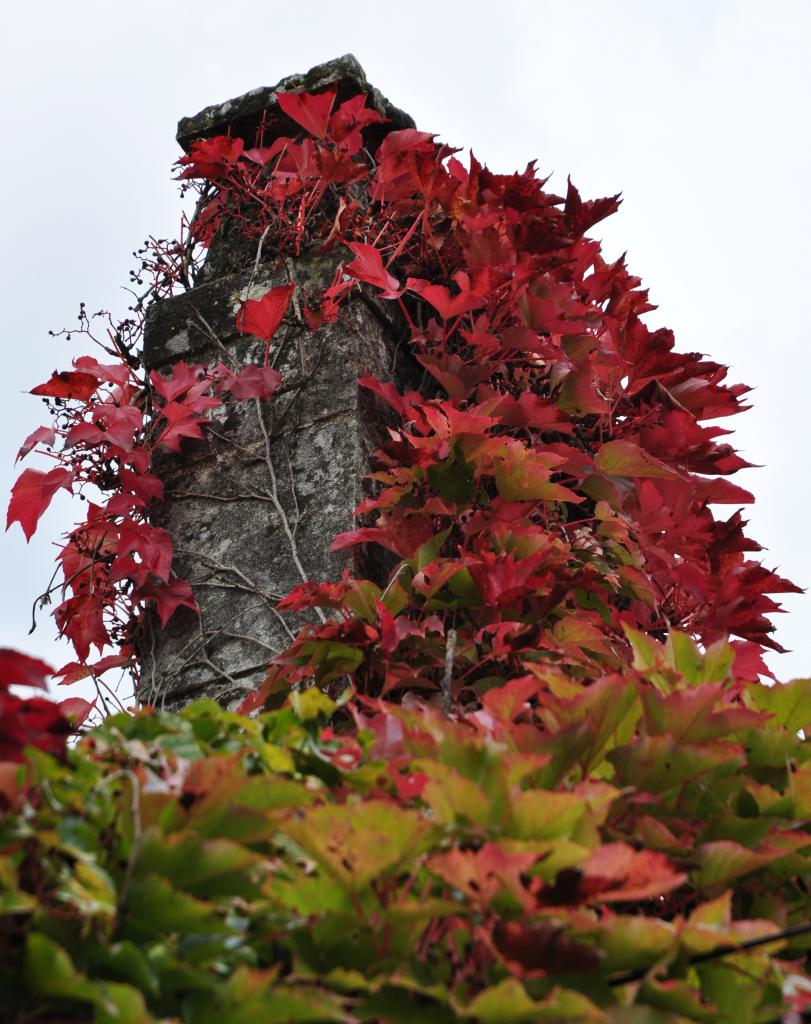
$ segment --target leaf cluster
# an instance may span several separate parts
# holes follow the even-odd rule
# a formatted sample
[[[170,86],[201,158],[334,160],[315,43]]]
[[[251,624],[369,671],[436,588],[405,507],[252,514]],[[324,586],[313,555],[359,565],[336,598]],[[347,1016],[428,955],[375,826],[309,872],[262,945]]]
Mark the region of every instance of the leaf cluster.
[[[211,250],[237,235],[286,282],[240,308],[235,326],[265,342],[262,366],[180,365],[146,379],[118,329],[105,345],[113,364],[83,357],[36,389],[55,410],[55,425],[35,430],[20,452],[46,449],[56,468],[22,473],[8,515],[29,535],[57,489],[103,491],[61,549],[62,599],[55,616],[78,658],[59,672],[65,682],[132,663],[131,634],[144,607],[155,607],[164,625],[178,606],[195,607],[190,586],[172,574],[172,541],[149,517],[163,490],[151,464],[158,450],[205,443],[207,416],[225,399],[271,402],[281,380],[269,361],[276,334],[293,309],[311,332],[339,319],[347,303],[363,300],[394,325],[425,375],[416,391],[368,377],[358,383],[396,417],[378,453],[358,528],[333,539],[335,550],[374,543],[394,561],[387,579],[306,580],[279,603],[277,612],[321,612],[269,666],[264,683],[236,714],[204,701],[173,717],[147,711],[110,717],[68,750],[20,728],[3,782],[0,869],[4,952],[0,991],[11,1020],[182,1021],[490,1021],[765,1022],[804,1004],[810,984],[805,965],[811,806],[811,683],[764,686],[776,595],[797,588],[753,559],[740,508],[753,497],[727,478],[745,465],[713,421],[740,411],[746,387],[726,383],[726,368],[695,353],[679,353],[670,331],[647,327],[648,296],[621,259],[609,264],[587,231],[617,208],[618,196],[587,203],[570,183],[565,198],[550,194],[531,164],[522,174],[496,175],[418,130],[390,131],[370,154],[363,133],[382,119],[359,95],[342,103],[329,91],[278,96],[281,113],[263,120],[254,144],[231,135],[199,140],[180,161],[181,177],[200,197],[188,244]],[[342,257],[328,289],[308,295],[287,269],[289,260],[329,252]],[[155,255],[156,295],[195,262]]]
[[[109,717],[60,758],[33,749],[13,788],[3,791],[7,809],[0,826],[3,944],[0,996],[7,1019],[123,1021],[406,1021],[418,1015],[438,1021],[763,1021],[783,1007],[782,987],[804,945],[780,939],[781,927],[809,919],[805,873],[811,766],[795,726],[811,724],[811,685],[801,680],[780,691],[737,684],[729,675],[730,649],[700,655],[684,636],[665,646],[634,636],[639,656],[634,677],[547,697],[532,711],[526,686],[512,686],[465,720],[451,723],[435,710],[364,700],[341,706],[315,688],[291,695],[285,708],[250,718],[201,701],[175,717],[147,712]],[[763,945],[730,954],[726,948],[761,937]],[[351,710],[358,728],[339,728]]]

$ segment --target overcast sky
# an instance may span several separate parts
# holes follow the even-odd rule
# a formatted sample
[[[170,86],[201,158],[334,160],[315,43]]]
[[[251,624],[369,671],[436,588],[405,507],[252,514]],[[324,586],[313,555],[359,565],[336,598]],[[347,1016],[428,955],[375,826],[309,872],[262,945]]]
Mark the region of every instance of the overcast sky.
[[[0,162],[3,415],[0,437],[0,489],[3,506],[16,473],[12,461],[23,438],[42,421],[40,402],[25,392],[85,350],[47,333],[74,322],[79,301],[123,313],[132,251],[148,234],[174,235],[180,210],[170,168],[178,153],[173,134],[177,118],[344,53],[354,52],[374,84],[426,129],[467,148],[498,172],[522,168],[533,157],[560,191],[569,172],[585,197],[624,193],[621,211],[595,229],[610,259],[627,250],[630,269],[642,276],[659,308],[647,322],[674,328],[679,349],[701,351],[731,366],[730,379],[755,386],[753,410],[739,417],[733,441],[750,462],[765,466],[736,477],[758,497],[750,513],[750,533],[768,549],[763,560],[803,586],[811,585],[808,430],[811,402],[806,246],[811,235],[811,146],[809,134],[811,3],[783,0],[767,5],[746,0],[494,2],[439,2],[222,0],[34,1],[10,6],[4,15],[0,48],[5,154]],[[68,501],[58,501],[28,547],[17,525],[1,539],[0,641],[62,664],[66,658],[47,615],[29,638],[31,602],[51,576],[56,540],[75,514]],[[769,659],[782,679],[811,673],[811,596],[788,596],[777,637],[792,653]]]

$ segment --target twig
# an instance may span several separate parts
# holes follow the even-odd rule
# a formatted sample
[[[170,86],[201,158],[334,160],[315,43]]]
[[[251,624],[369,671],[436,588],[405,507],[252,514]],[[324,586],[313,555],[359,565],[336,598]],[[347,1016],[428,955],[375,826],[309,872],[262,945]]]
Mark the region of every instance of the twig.
[[[697,954],[689,958],[687,962],[690,965],[707,962],[787,939],[811,933],[811,921],[790,927],[780,932],[762,936],[739,943],[721,945],[710,951]],[[625,984],[642,979],[648,974],[650,967],[626,971],[607,980],[609,985],[616,986]]]
[[[457,631],[452,627],[447,633],[444,666],[444,672],[441,684],[441,703],[443,714],[448,717],[452,708],[453,701],[451,687],[453,668],[457,639]]]
[[[254,401],[258,420],[265,444],[265,463],[268,470],[271,487],[268,494],[273,504],[288,542],[293,563],[303,582],[308,582],[309,578],[300,560],[295,538],[286,513],[279,499],[278,492],[278,484],[272,459],[271,442],[264,420],[260,400],[256,399]],[[320,608],[315,608],[314,611],[321,622],[325,624],[327,620]]]

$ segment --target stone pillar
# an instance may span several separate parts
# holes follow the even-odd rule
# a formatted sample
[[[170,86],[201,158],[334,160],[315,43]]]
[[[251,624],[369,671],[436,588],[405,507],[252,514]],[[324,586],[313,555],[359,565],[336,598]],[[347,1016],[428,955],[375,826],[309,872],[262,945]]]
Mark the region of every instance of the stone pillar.
[[[233,707],[262,680],[267,662],[290,642],[303,617],[279,613],[275,603],[302,579],[336,579],[358,554],[326,552],[331,539],[339,531],[350,528],[373,446],[378,443],[382,413],[377,401],[356,385],[357,377],[367,374],[391,380],[398,329],[383,309],[359,297],[349,301],[337,323],[310,332],[291,314],[274,339],[273,353],[284,382],[270,403],[228,400],[215,414],[206,440],[185,443],[180,454],[162,456],[156,468],[167,494],[154,518],[170,532],[175,546],[175,572],[191,583],[201,616],[179,608],[163,631],[148,617],[138,641],[142,667],[141,701],[174,710],[203,695]],[[213,245],[198,284],[187,293],[154,304],[148,312],[143,357],[146,369],[164,369],[179,361],[218,362],[228,353],[240,364],[263,362],[265,343],[235,331],[235,316],[241,300],[259,297],[286,278],[271,274],[275,254],[267,253],[255,269],[255,251],[223,239]],[[338,86],[337,104],[360,92],[390,121],[374,128],[378,140],[384,132],[414,124],[368,84],[357,60],[348,56],[204,111],[179,123],[177,139],[186,150],[195,139],[230,132],[252,144],[257,124],[282,91]],[[304,256],[287,264],[293,277],[306,291],[329,286],[339,256]]]

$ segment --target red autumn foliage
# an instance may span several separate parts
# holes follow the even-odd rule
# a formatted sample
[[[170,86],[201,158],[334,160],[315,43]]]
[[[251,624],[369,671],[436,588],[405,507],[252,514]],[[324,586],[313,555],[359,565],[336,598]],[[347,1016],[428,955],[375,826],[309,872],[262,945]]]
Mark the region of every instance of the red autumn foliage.
[[[64,752],[67,737],[74,731],[74,727],[84,721],[91,709],[91,705],[80,698],[71,698],[58,703],[42,697],[24,698],[10,692],[10,687],[21,685],[47,690],[47,679],[54,672],[45,662],[12,649],[4,648],[0,650],[0,762],[23,762],[26,747],[35,747],[58,756]]]

